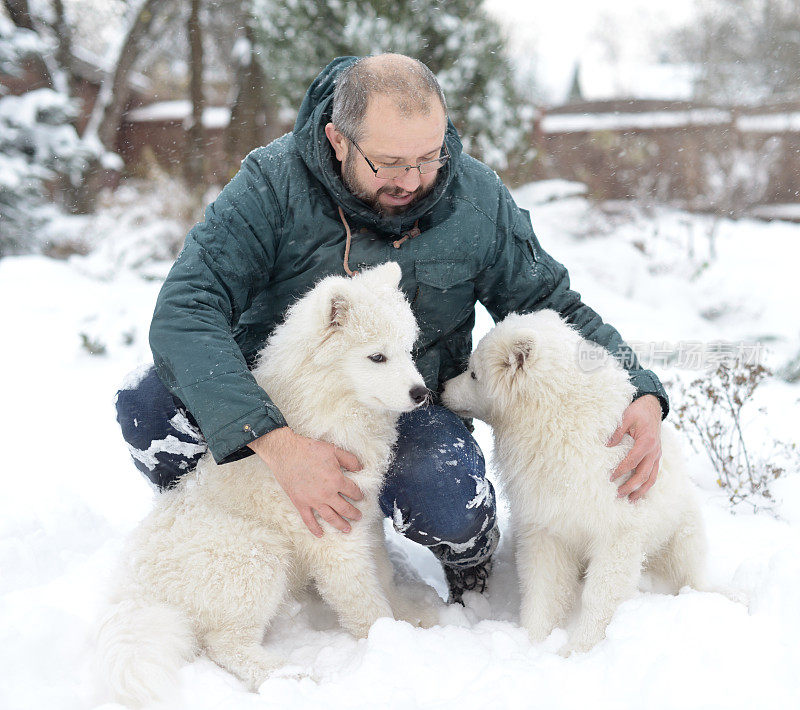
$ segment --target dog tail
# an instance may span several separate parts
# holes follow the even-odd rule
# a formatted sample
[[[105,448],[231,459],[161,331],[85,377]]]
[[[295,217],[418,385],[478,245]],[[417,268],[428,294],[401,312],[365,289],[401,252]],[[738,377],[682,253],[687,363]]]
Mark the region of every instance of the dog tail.
[[[112,694],[116,701],[130,707],[143,706],[169,695],[174,689],[178,670],[196,654],[196,640],[189,619],[177,609],[166,605],[129,600],[125,600],[111,607],[102,620],[98,631],[96,668],[101,682]]]

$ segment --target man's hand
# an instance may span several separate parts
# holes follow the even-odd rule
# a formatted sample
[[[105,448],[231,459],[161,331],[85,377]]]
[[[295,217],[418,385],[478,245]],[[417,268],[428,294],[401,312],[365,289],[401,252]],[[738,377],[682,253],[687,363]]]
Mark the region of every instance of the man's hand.
[[[654,395],[644,395],[631,403],[624,413],[621,423],[608,442],[607,446],[617,446],[627,432],[634,440],[634,445],[611,476],[612,481],[633,470],[633,475],[618,490],[618,497],[629,496],[629,501],[634,502],[643,497],[656,481],[661,457],[661,425],[662,409],[659,401]]]
[[[357,471],[362,467],[355,456],[330,444],[296,434],[286,426],[272,431],[260,437],[248,445],[270,468],[278,482],[287,494],[309,530],[317,537],[323,536],[323,531],[314,515],[314,510],[328,523],[345,533],[352,530],[348,520],[357,521],[362,517],[360,511],[342,496],[355,501],[363,500],[363,494],[357,485],[340,470]]]

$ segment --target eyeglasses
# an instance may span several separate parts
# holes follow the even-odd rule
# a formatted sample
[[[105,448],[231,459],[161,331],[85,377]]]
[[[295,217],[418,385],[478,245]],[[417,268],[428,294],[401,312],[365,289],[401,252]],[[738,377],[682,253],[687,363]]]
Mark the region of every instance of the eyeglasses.
[[[446,164],[450,158],[446,145],[442,144],[442,155],[435,159],[422,162],[416,165],[407,165],[375,166],[365,154],[355,141],[350,140],[366,161],[376,178],[383,180],[399,179],[403,177],[412,169],[417,169],[421,175],[434,172]]]

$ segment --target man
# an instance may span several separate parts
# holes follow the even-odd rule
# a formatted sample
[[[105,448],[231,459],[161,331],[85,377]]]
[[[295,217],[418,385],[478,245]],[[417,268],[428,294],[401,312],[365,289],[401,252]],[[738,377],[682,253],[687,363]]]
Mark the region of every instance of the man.
[[[160,487],[169,487],[208,448],[219,463],[255,453],[266,462],[314,535],[323,535],[319,518],[345,533],[359,517],[360,490],[348,473],[357,471],[360,463],[348,452],[294,434],[264,391],[257,387],[247,367],[290,304],[324,276],[393,260],[401,264],[404,288],[421,328],[414,360],[433,394],[433,404],[401,418],[398,446],[381,499],[381,507],[402,534],[430,548],[444,566],[452,601],[460,601],[464,590],[484,591],[498,537],[493,486],[486,480],[483,455],[463,422],[436,402],[442,382],[462,372],[470,352],[476,299],[498,320],[509,312],[554,308],[590,338],[623,359],[638,392],[610,446],[628,432],[637,442],[617,473],[635,470],[618,495],[640,498],[654,482],[660,454],[660,422],[669,405],[656,375],[642,369],[617,332],[570,291],[567,271],[542,250],[532,229],[528,213],[518,208],[494,171],[463,153],[457,132],[447,118],[445,98],[433,74],[421,63],[399,54],[362,58],[338,58],[325,68],[306,93],[293,132],[246,156],[241,169],[191,232],[159,295],[150,335],[156,369],[118,394],[118,418],[137,466]]]

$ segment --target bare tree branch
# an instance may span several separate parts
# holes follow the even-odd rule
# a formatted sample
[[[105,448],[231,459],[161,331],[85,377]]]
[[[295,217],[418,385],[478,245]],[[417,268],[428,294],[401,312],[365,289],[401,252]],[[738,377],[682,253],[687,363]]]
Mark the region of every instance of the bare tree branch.
[[[55,19],[51,26],[53,32],[58,41],[55,58],[57,67],[52,73],[58,90],[69,93],[73,97],[77,92],[77,78],[74,68],[72,38],[72,29],[67,21],[62,0],[53,0],[53,7],[55,14]],[[64,86],[57,86],[60,82]],[[60,72],[61,76],[57,76]]]
[[[277,114],[277,101],[271,82],[262,69],[256,55],[256,46],[253,28],[254,20],[250,15],[243,14],[240,21],[245,30],[246,54],[237,57],[235,69],[236,73],[236,93],[231,112],[231,116],[226,138],[226,147],[230,162],[227,168],[229,174],[223,176],[224,180],[230,178],[237,170],[243,157],[254,148],[267,143],[280,135]]]
[[[34,31],[35,29],[27,0],[3,0],[3,4],[12,22],[18,27]]]
[[[129,80],[133,68],[143,48],[144,41],[150,33],[159,11],[171,9],[176,0],[136,0],[129,16],[129,24],[120,44],[112,74],[104,79],[83,135],[90,140],[94,136],[107,151],[115,151],[117,135],[130,95]],[[75,191],[70,209],[74,212],[84,213],[93,211],[98,193],[103,183],[104,175],[103,166],[98,159],[88,165],[80,185]]]
[[[114,67],[113,75],[104,80],[97,98],[86,132],[95,133],[103,146],[108,150],[114,151],[117,131],[129,96],[128,79],[142,47],[143,40],[147,37],[159,10],[172,4],[172,0],[142,0],[133,14],[131,22],[122,42]]]

